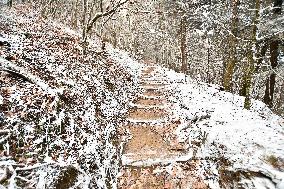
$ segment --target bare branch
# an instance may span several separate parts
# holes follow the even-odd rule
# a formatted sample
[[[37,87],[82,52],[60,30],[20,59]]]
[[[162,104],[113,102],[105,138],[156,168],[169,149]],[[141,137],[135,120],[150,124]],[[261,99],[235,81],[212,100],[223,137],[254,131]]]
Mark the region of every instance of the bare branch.
[[[89,33],[91,30],[93,26],[96,22],[96,21],[102,17],[107,16],[115,12],[119,8],[123,5],[129,1],[130,0],[123,0],[125,1],[120,1],[114,8],[108,11],[103,13],[104,12],[100,12],[96,14],[88,25],[86,33]]]

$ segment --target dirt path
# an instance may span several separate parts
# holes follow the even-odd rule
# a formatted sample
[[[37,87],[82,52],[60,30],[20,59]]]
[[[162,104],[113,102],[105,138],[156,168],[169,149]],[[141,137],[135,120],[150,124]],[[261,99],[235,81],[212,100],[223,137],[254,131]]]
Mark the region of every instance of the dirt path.
[[[198,189],[208,188],[201,180],[194,171],[199,162],[188,160],[187,154],[189,153],[184,144],[178,142],[175,131],[181,121],[177,120],[171,120],[171,103],[166,99],[169,92],[167,88],[168,84],[166,76],[158,71],[155,66],[148,65],[143,72],[140,81],[142,92],[137,99],[132,104],[132,108],[129,113],[128,122],[124,128],[130,132],[129,139],[124,148],[122,160],[123,167],[119,179],[119,188],[124,189],[183,189],[190,188]]]

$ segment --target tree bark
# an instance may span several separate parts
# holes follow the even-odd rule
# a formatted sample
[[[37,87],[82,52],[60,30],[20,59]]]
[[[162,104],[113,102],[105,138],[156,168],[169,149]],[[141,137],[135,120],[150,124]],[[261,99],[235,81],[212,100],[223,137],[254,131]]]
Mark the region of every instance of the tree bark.
[[[12,7],[13,3],[13,0],[8,0],[7,3],[8,6],[11,7]]]
[[[275,86],[276,80],[276,75],[273,71],[272,72],[268,77],[266,81],[266,85],[265,94],[263,98],[264,103],[268,105],[268,107],[272,108],[273,106],[273,99]],[[279,54],[278,50],[280,42],[276,39],[272,39],[272,40],[270,43],[270,60],[271,68],[272,70],[275,69],[277,67],[278,63],[278,58]],[[277,15],[281,13],[282,6],[283,0],[274,0],[274,11],[275,15]]]
[[[260,8],[260,0],[255,0],[255,14],[252,25],[252,32],[250,45],[250,49],[249,49],[247,54],[248,62],[246,66],[245,65],[244,74],[242,80],[242,84],[241,88],[240,93],[242,96],[245,96],[244,108],[246,109],[250,109],[251,105],[250,92],[252,81],[252,77],[255,70],[255,64],[254,55],[257,54],[258,50],[257,37],[257,25],[259,21],[258,21],[260,16],[259,12]]]
[[[265,94],[263,99],[264,103],[268,105],[271,109],[273,106],[273,99],[275,86],[276,80],[276,75],[273,71],[269,76],[266,81],[266,85]],[[277,40],[270,42],[270,55],[271,69],[275,69],[277,67],[278,63],[278,53],[279,41]]]
[[[186,74],[187,72],[187,62],[186,45],[186,29],[187,31],[186,26],[186,17],[183,17],[181,21],[181,27],[180,25],[181,29],[180,27],[181,33],[181,60],[182,64],[181,69],[182,73]]]
[[[238,0],[234,0],[233,5],[233,14],[232,19],[231,32],[232,32],[229,38],[229,48],[230,46],[229,53],[229,60],[226,66],[226,67],[224,75],[224,87],[226,91],[232,92],[232,83],[233,75],[237,61],[236,52],[237,41],[238,23],[238,7],[240,3],[240,1]]]

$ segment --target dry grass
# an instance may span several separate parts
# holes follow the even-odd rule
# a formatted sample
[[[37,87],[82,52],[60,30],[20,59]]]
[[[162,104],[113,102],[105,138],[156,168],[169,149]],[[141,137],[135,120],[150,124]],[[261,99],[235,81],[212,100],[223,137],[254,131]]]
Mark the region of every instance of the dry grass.
[[[276,157],[277,156],[271,155],[266,157],[266,161],[270,164],[275,168],[279,170],[284,170],[284,160]]]

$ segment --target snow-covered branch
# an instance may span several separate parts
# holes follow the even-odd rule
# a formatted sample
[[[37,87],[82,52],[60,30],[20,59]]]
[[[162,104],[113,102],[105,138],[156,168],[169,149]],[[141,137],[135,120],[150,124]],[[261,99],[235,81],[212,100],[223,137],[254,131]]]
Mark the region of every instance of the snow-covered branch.
[[[122,1],[119,1],[116,6],[115,5],[112,9],[105,12],[98,12],[91,20],[89,24],[88,22],[87,31],[86,33],[89,33],[91,30],[93,26],[96,22],[96,21],[102,17],[110,15],[116,11],[123,5],[127,3],[130,0],[126,0]]]

